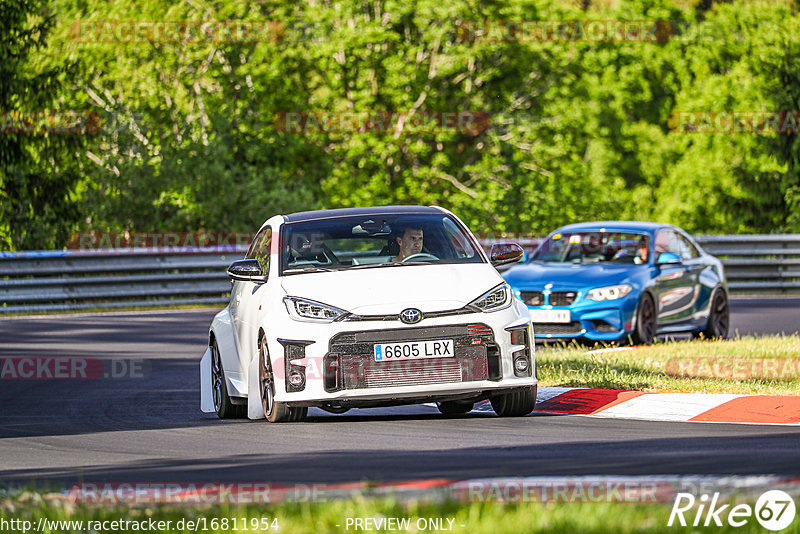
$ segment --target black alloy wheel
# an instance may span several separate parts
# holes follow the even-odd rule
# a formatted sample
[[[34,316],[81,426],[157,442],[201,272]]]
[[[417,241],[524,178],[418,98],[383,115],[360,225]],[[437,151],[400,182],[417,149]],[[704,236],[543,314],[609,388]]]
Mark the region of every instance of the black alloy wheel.
[[[262,406],[265,416],[268,421],[273,423],[282,422],[298,422],[305,418],[308,411],[308,407],[291,407],[284,403],[275,401],[275,381],[270,360],[266,336],[262,334],[259,343],[259,388]]]
[[[708,321],[706,327],[702,332],[703,337],[710,339],[725,339],[728,337],[730,324],[730,313],[727,295],[723,289],[719,288],[714,293],[712,297]]]
[[[636,323],[632,338],[634,345],[652,345],[655,339],[656,329],[656,310],[653,298],[649,293],[645,292],[641,297],[637,308]]]
[[[210,344],[211,354],[211,383],[214,408],[219,418],[224,419],[243,417],[246,413],[246,405],[236,405],[232,403],[228,393],[221,358],[216,339],[212,339]]]

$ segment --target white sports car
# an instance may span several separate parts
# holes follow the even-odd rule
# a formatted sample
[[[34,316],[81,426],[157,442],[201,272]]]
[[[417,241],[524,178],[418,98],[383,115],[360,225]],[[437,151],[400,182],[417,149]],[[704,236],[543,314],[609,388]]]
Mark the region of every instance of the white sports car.
[[[215,316],[210,327],[208,347],[201,361],[201,410],[223,417],[267,418],[270,422],[300,421],[312,405],[337,414],[352,408],[436,402],[441,413],[468,413],[477,401],[489,399],[498,416],[523,416],[533,411],[537,387],[532,329],[527,307],[513,295],[494,266],[519,260],[523,250],[516,244],[495,245],[488,258],[470,231],[455,215],[439,207],[395,206],[305,212],[269,218],[258,231],[245,259],[232,263],[227,272],[234,282],[229,305]]]

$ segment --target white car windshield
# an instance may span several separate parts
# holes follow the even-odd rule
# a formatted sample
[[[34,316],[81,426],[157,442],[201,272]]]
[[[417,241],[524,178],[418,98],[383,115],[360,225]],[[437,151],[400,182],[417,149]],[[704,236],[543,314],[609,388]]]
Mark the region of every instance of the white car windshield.
[[[480,263],[484,261],[477,249],[477,245],[454,219],[446,215],[412,215],[393,214],[389,215],[351,216],[290,223],[285,224],[281,240],[281,273],[286,274],[321,271],[426,264]]]
[[[640,264],[648,262],[650,242],[650,236],[646,233],[599,231],[586,231],[582,232],[572,232],[556,233],[550,236],[539,248],[530,261],[534,262],[603,263]]]

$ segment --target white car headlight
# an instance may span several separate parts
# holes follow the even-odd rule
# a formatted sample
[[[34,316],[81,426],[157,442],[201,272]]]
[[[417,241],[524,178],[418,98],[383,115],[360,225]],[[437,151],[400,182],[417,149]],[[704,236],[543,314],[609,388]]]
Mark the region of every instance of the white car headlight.
[[[632,286],[625,284],[620,285],[616,285],[597,288],[590,290],[587,294],[588,299],[596,301],[605,301],[621,299],[632,291]]]
[[[486,312],[490,312],[499,310],[507,307],[512,303],[510,287],[506,283],[502,283],[474,300],[469,305]]]
[[[348,313],[346,311],[308,299],[286,296],[284,300],[288,313],[294,318],[300,320],[310,320],[327,322],[331,322]]]

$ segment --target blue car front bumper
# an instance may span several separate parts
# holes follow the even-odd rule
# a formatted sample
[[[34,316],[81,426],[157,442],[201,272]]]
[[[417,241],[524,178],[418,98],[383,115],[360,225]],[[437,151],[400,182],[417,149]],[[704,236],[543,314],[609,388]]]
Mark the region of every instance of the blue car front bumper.
[[[533,321],[534,337],[539,341],[581,338],[594,341],[617,341],[625,338],[633,332],[636,309],[639,294],[631,294],[618,300],[597,302],[583,298],[583,294],[579,295],[575,302],[569,306],[528,306]],[[537,321],[537,315],[541,316],[556,310],[569,311],[569,322],[550,322],[545,319]],[[540,315],[539,311],[546,312]]]

